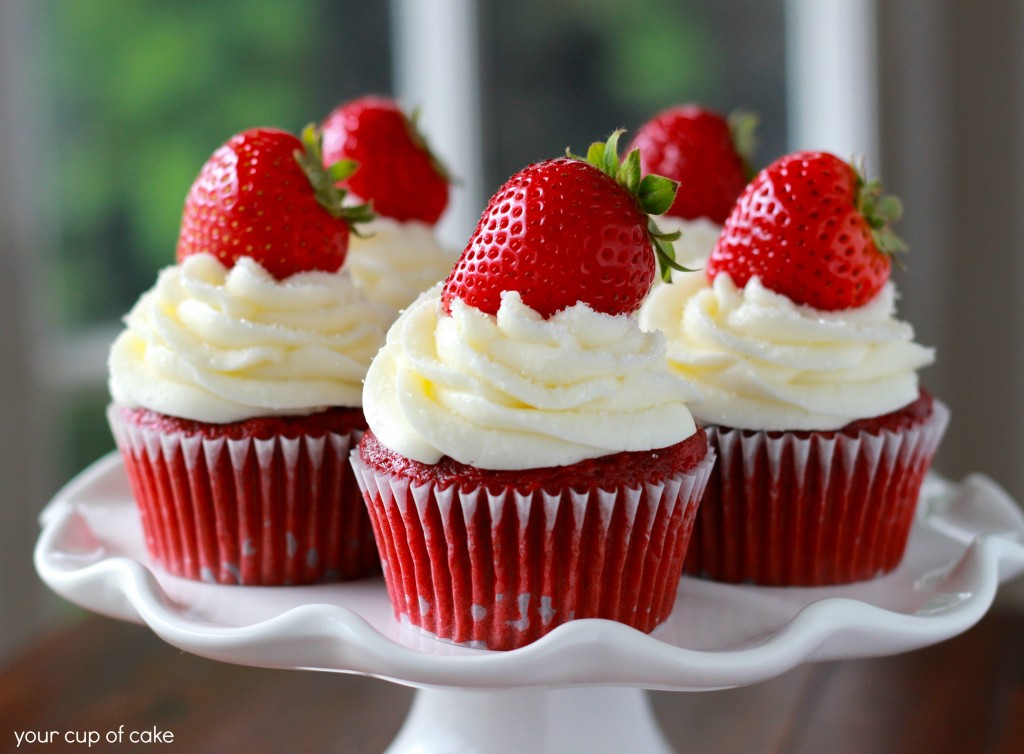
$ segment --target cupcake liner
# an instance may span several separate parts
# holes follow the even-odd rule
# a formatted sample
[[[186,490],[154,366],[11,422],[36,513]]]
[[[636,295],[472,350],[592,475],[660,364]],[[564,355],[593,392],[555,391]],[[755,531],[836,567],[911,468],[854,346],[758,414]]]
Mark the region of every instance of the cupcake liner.
[[[792,433],[753,432],[712,426],[705,428],[720,457],[709,479],[684,568],[685,572],[719,581],[782,586],[825,586],[867,580],[894,570],[902,559],[914,517],[920,487],[948,423],[949,410],[936,399],[931,415],[921,424],[897,431],[861,432],[854,436],[837,433],[815,433],[802,437]]]
[[[362,577],[379,571],[379,561],[369,519],[347,458],[362,432],[305,434],[258,439],[205,438],[194,434],[162,431],[130,423],[118,406],[108,407],[108,418],[139,509],[146,546],[151,557],[169,573],[186,578],[224,584],[267,585],[300,584]]]
[[[385,579],[397,620],[446,641],[491,649],[511,649],[532,642],[568,620],[607,617],[648,633],[667,618],[672,609],[696,509],[715,458],[710,446],[706,456],[693,470],[635,488],[545,491],[418,483],[370,468],[354,449],[350,459],[368,507],[384,567]]]

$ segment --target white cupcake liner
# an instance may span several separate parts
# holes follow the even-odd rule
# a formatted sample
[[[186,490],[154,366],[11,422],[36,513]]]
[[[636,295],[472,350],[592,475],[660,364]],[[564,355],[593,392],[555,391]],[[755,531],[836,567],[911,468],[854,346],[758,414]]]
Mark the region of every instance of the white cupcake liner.
[[[720,459],[710,478],[697,520],[684,571],[720,581],[776,585],[830,585],[870,579],[893,570],[902,558],[914,516],[919,489],[948,424],[949,409],[937,399],[926,422],[900,431],[861,432],[856,435],[813,433],[807,438],[790,433],[755,432],[711,426],[706,429]]]
[[[695,513],[715,457],[710,447],[707,456],[692,471],[634,488],[584,490],[532,491],[418,483],[369,468],[355,448],[350,456],[373,523],[391,601],[398,620],[443,640],[484,648],[509,649],[527,644],[568,620],[595,617],[618,620],[648,633],[666,619],[672,609]]]
[[[139,508],[147,548],[152,558],[170,573],[187,578],[223,584],[300,584],[361,577],[380,570],[371,526],[347,459],[349,450],[357,444],[362,432],[312,434],[264,439],[210,439],[180,431],[165,432],[131,423],[116,404],[108,407],[108,418]]]

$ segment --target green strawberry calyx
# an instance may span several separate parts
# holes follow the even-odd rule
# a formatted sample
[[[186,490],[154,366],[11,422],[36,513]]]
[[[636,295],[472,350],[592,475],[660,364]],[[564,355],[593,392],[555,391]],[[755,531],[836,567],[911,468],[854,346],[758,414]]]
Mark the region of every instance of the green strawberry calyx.
[[[657,259],[662,280],[671,283],[671,271],[693,272],[676,262],[673,242],[681,238],[681,232],[677,231],[669,233],[661,231],[651,216],[663,214],[670,208],[675,198],[679,183],[666,177],[650,174],[645,176],[641,175],[640,154],[638,149],[631,150],[622,162],[618,155],[618,142],[625,129],[618,129],[611,134],[605,143],[595,142],[591,144],[585,158],[575,155],[567,148],[566,155],[571,159],[586,162],[612,178],[634,198],[639,206],[648,216],[647,232]]]
[[[902,204],[898,197],[884,193],[881,182],[877,180],[865,181],[863,166],[855,161],[852,165],[856,178],[856,192],[855,205],[858,212],[864,217],[870,228],[875,245],[880,252],[897,260],[896,255],[907,251],[907,245],[892,229],[892,224],[899,220],[903,213]]]
[[[307,177],[314,192],[318,204],[335,218],[342,219],[347,223],[352,233],[360,237],[364,237],[358,226],[359,223],[366,223],[376,218],[371,203],[354,205],[344,203],[348,192],[337,184],[351,176],[359,167],[356,161],[348,159],[341,160],[327,167],[323,165],[322,148],[322,134],[312,123],[303,128],[301,139],[304,148],[294,150],[294,158]]]

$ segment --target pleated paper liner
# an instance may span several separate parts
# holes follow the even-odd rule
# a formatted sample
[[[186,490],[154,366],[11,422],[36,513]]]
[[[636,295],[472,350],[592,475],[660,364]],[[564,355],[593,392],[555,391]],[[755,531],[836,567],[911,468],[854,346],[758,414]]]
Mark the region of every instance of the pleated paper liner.
[[[146,547],[151,557],[167,572],[185,578],[225,584],[264,585],[294,585],[357,578],[380,572],[372,528],[347,458],[362,433],[356,429],[341,433],[319,429],[291,437],[275,435],[267,439],[217,437],[211,439],[198,434],[166,431],[132,422],[122,407],[108,407],[108,416],[140,512]]]
[[[914,426],[851,435],[839,433],[782,434],[707,427],[709,438],[720,458],[708,482],[685,564],[685,572],[719,581],[777,586],[825,586],[868,580],[895,570],[903,556],[914,519],[919,490],[950,419],[947,407],[935,399],[930,416]]]
[[[668,617],[673,607],[693,518],[715,456],[709,447],[706,457],[689,472],[673,475],[661,482],[621,488],[523,492],[510,487],[495,489],[433,482],[419,483],[369,467],[354,449],[350,457],[370,512],[384,568],[385,580],[397,619],[442,640],[489,649],[512,649],[530,643],[568,620],[605,617],[649,633]]]

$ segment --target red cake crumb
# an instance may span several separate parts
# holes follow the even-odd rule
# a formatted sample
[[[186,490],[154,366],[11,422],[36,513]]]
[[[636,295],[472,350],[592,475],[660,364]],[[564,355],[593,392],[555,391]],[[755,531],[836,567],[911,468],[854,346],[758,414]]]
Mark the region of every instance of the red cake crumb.
[[[346,434],[353,430],[366,430],[366,423],[361,407],[336,407],[307,415],[257,417],[240,421],[221,424],[202,422],[170,416],[143,408],[122,408],[123,416],[133,425],[166,433],[182,432],[188,435],[199,435],[206,439],[225,438],[235,440],[249,437],[261,440],[279,436],[292,438],[301,435],[317,436],[331,432]]]
[[[647,451],[628,451],[581,461],[571,465],[519,470],[493,470],[476,468],[445,456],[436,464],[430,465],[409,459],[387,448],[368,430],[359,444],[361,458],[368,466],[384,474],[408,478],[418,483],[433,482],[445,488],[452,484],[468,487],[485,486],[491,490],[510,487],[526,492],[540,489],[555,491],[571,486],[577,489],[632,487],[648,482],[658,482],[673,475],[691,471],[707,454],[707,439],[703,428],[699,427],[694,434],[677,444],[664,448]]]

